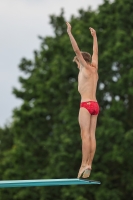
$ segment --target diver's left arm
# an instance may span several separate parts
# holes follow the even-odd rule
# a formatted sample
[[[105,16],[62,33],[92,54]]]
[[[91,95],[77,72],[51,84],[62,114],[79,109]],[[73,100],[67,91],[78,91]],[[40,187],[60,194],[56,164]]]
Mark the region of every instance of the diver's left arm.
[[[84,59],[78,46],[76,41],[73,36],[71,32],[71,25],[67,22],[66,21],[67,27],[67,32],[69,36],[72,46],[74,51],[77,56],[78,59],[82,65],[86,67],[87,65],[86,61]]]

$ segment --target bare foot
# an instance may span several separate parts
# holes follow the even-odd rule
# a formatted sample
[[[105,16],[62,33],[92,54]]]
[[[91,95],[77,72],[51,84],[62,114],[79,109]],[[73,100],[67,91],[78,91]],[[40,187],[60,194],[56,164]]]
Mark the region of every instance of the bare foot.
[[[79,171],[77,179],[78,178],[88,178],[90,176],[91,170],[88,166],[81,166]]]

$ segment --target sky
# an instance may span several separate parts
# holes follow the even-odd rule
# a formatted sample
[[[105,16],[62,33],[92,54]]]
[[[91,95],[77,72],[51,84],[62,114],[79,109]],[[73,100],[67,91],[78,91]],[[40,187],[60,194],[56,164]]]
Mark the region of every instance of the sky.
[[[51,26],[49,23],[49,16],[53,14],[58,15],[60,14],[61,8],[64,8],[65,16],[68,22],[71,15],[78,16],[78,10],[82,8],[86,10],[90,5],[93,10],[97,9],[98,5],[102,4],[104,0],[42,0],[0,0],[0,24],[1,28],[0,33],[0,128],[11,123],[11,118],[13,109],[20,106],[23,102],[21,100],[16,98],[12,93],[13,87],[18,88],[22,88],[18,81],[18,77],[23,75],[18,67],[20,60],[24,57],[28,59],[33,59],[33,51],[39,49],[40,43],[38,36],[42,36],[44,37],[48,36],[53,35],[53,31]]]

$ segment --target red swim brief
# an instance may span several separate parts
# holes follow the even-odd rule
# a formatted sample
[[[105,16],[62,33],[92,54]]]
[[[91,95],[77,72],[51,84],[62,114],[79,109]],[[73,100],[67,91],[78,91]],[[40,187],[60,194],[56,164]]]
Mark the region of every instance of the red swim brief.
[[[99,107],[98,102],[94,101],[89,101],[85,102],[81,102],[80,105],[80,109],[82,107],[87,109],[91,115],[98,115],[99,113]]]

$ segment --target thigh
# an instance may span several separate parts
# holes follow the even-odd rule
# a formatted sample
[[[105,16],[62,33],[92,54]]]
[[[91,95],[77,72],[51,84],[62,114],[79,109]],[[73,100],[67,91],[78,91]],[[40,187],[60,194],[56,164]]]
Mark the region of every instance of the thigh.
[[[97,123],[97,119],[98,115],[92,115],[90,119],[90,127],[89,131],[91,135],[91,136],[95,136],[96,127]]]
[[[79,124],[82,132],[83,131],[88,131],[89,133],[90,125],[90,120],[91,116],[87,109],[82,107],[81,109],[80,107],[79,114]]]

